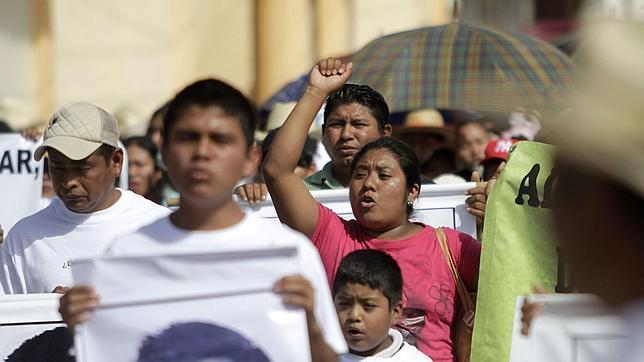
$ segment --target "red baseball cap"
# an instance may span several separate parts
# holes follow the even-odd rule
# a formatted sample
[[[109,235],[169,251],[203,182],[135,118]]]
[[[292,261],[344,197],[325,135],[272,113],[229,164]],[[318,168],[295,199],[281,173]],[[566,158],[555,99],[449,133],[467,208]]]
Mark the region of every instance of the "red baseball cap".
[[[484,164],[492,160],[497,159],[507,161],[510,149],[512,145],[520,141],[521,140],[516,139],[506,138],[500,138],[489,142],[485,150],[485,157],[481,164]]]

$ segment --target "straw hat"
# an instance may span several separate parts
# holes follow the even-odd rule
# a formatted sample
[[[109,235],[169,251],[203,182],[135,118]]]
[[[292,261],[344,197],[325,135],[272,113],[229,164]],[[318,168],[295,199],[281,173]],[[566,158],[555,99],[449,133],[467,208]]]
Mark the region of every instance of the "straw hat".
[[[586,45],[579,57],[580,69],[578,89],[570,101],[571,108],[563,117],[544,119],[544,125],[548,128],[548,132],[559,145],[561,156],[578,166],[599,172],[612,178],[644,197],[644,93],[644,35],[644,24],[624,21],[605,21],[591,26],[585,30]]]
[[[411,112],[406,116],[403,126],[394,130],[393,135],[395,137],[404,139],[406,135],[415,134],[437,135],[443,137],[445,140],[446,145],[453,145],[455,135],[454,130],[445,126],[444,120],[440,112],[434,109],[424,109]]]

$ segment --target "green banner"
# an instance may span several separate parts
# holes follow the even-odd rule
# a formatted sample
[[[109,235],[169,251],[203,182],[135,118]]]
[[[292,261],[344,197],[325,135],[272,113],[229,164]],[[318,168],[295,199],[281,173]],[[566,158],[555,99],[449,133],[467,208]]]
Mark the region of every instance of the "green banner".
[[[554,146],[525,141],[514,145],[510,157],[487,202],[483,236],[476,314],[473,336],[471,361],[505,361],[509,359],[516,300],[517,296],[531,293],[533,285],[537,284],[551,290],[565,291],[565,275],[558,275],[559,251],[552,233],[551,220],[551,206],[552,190],[556,176],[553,167]]]

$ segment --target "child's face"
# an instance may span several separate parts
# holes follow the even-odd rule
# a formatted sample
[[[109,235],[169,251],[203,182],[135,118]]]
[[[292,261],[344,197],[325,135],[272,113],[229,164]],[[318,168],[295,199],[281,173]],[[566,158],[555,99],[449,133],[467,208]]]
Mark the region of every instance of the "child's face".
[[[388,335],[389,328],[399,319],[402,309],[402,303],[398,303],[390,310],[388,300],[380,290],[375,290],[366,285],[349,283],[338,290],[334,298],[334,302],[344,336],[352,353],[364,356],[370,356],[387,348],[392,342]]]
[[[248,177],[254,173],[257,163],[250,148],[247,146],[240,122],[237,118],[229,116],[221,108],[213,106],[205,107],[194,105],[185,110],[181,116],[176,121],[163,145],[163,154],[170,178],[181,194],[182,200],[199,203],[224,202],[231,199],[232,191],[240,178]]]

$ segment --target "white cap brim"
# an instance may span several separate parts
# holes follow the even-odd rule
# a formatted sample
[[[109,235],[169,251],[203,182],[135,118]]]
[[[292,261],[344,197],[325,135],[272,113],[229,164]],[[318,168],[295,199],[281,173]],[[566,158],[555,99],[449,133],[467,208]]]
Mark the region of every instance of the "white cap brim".
[[[62,136],[54,136],[44,141],[36,150],[34,154],[34,158],[37,162],[43,157],[46,152],[48,147],[52,148],[60,152],[68,158],[72,160],[81,160],[86,158],[98,149],[102,144],[101,142],[96,142],[80,139],[76,137]]]

